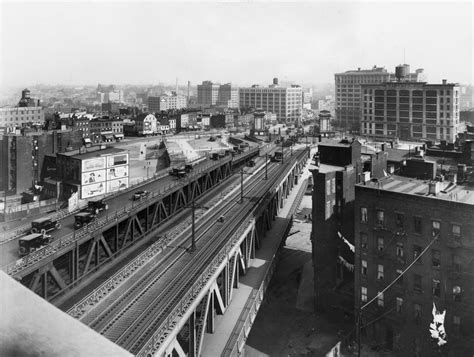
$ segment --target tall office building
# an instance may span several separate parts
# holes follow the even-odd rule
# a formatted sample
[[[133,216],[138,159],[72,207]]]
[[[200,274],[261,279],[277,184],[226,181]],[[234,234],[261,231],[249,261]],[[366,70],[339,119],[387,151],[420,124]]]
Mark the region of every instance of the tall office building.
[[[302,102],[303,96],[301,87],[297,85],[293,85],[290,87],[280,87],[278,84],[278,79],[274,77],[273,84],[267,87],[262,87],[255,85],[249,88],[239,88],[239,108],[252,108],[274,113],[275,113],[279,122],[289,124],[299,124],[301,120],[302,110]]]
[[[197,86],[197,93],[198,97],[197,102],[199,105],[206,106],[212,106],[217,104],[218,97],[220,85],[214,83],[210,81],[204,81]]]
[[[361,118],[361,84],[374,84],[386,82],[395,79],[395,74],[387,72],[386,68],[374,66],[372,69],[366,70],[357,69],[335,74],[336,110],[336,120],[344,127],[350,130],[359,131]],[[409,65],[403,65],[407,72],[408,78],[412,81],[418,81],[425,80],[424,69],[418,69],[413,73],[409,73]]]
[[[455,141],[458,132],[460,111],[459,94],[459,85],[448,83],[444,79],[442,84],[429,84],[422,82],[412,82],[404,78],[402,69],[397,66],[397,71],[400,75],[397,81],[378,84],[368,84],[362,85],[362,106],[361,135],[383,139],[399,138],[403,140],[414,140],[427,139],[435,141],[444,140],[451,143]]]
[[[474,195],[471,184],[465,185],[462,170],[456,175],[450,175],[451,179],[440,181],[427,181],[393,175],[381,181],[370,181],[355,186],[355,249],[356,253],[355,272],[355,313],[361,312],[360,319],[362,342],[394,351],[396,356],[470,356],[474,350],[474,256]],[[439,340],[431,337],[429,328],[434,319],[433,308],[444,313],[445,345],[438,346]]]
[[[220,106],[224,106],[228,108],[239,108],[239,90],[237,87],[233,87],[230,82],[219,86],[218,93],[217,102],[216,100],[216,105]]]

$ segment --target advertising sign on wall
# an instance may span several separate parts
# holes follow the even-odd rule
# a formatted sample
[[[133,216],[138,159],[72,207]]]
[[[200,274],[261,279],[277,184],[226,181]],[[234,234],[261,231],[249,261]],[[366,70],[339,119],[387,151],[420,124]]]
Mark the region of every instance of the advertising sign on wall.
[[[105,181],[100,183],[91,184],[87,185],[83,185],[81,188],[81,198],[84,199],[95,196],[103,194],[105,194]]]
[[[105,169],[105,157],[97,157],[99,158],[95,158],[84,160],[82,162],[82,172],[91,171],[102,169]]]
[[[118,155],[108,156],[107,159],[107,167],[111,167],[119,165],[123,165],[128,164],[128,154],[120,154]]]
[[[100,182],[104,182],[106,179],[106,170],[97,170],[95,171],[83,172],[82,175],[81,181],[82,185],[86,185],[88,184]]]
[[[129,167],[127,166],[116,166],[118,167],[108,168],[107,171],[107,180],[113,180],[121,178],[124,178],[129,176]]]
[[[128,188],[128,184],[129,182],[128,177],[125,178],[117,179],[109,181],[107,181],[107,191],[108,193],[113,192],[127,188]]]

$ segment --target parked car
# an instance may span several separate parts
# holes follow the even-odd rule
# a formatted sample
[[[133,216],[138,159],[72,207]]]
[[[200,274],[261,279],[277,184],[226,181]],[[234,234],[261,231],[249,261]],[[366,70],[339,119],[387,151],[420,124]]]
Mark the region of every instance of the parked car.
[[[43,234],[53,230],[60,229],[61,225],[59,221],[53,220],[51,218],[45,217],[47,218],[43,218],[37,219],[31,222],[31,228],[30,233],[43,233]]]
[[[150,194],[150,192],[143,190],[139,190],[141,191],[136,191],[132,196],[132,200],[138,200],[142,199],[146,197]]]
[[[174,169],[170,170],[169,174],[173,176],[176,176],[178,179],[186,176],[187,172],[185,168],[172,168]]]
[[[48,244],[51,236],[46,234],[38,233],[33,233],[22,237],[19,240],[19,253],[20,257],[24,256],[31,253],[40,248]]]
[[[94,220],[95,220],[97,216],[94,213],[90,212],[80,212],[73,217],[75,218],[74,227],[76,229],[78,229],[88,224]]]
[[[102,211],[104,210],[108,210],[108,205],[105,201],[104,199],[100,199],[96,200],[93,200],[88,202],[88,206],[82,211],[85,212],[89,212],[93,213],[97,215],[98,214]]]

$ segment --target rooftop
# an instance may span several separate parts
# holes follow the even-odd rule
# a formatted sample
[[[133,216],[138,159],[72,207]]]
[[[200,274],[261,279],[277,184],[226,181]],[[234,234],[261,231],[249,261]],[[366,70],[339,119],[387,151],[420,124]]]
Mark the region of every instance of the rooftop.
[[[387,191],[413,195],[424,196],[435,199],[445,200],[474,205],[474,185],[458,185],[446,180],[438,183],[439,187],[439,193],[436,195],[429,193],[429,186],[430,180],[422,180],[396,175],[392,175],[378,181],[369,181],[365,183],[359,184],[357,186],[367,187]]]
[[[126,150],[109,147],[103,148],[105,149],[100,149],[100,147],[96,146],[92,146],[94,147],[86,148],[87,151],[83,153],[79,153],[79,151],[77,150],[61,153],[56,154],[59,155],[57,156],[62,155],[82,160],[85,159],[97,157],[120,153],[126,153]]]

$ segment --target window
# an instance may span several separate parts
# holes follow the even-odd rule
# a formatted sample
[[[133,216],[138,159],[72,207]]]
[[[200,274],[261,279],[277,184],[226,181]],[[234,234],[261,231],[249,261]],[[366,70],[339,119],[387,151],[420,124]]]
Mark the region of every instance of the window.
[[[420,324],[421,320],[421,314],[422,306],[419,304],[415,303],[414,306],[414,319],[416,324]]]
[[[453,267],[455,271],[460,272],[461,270],[461,260],[459,256],[455,255],[453,255]]]
[[[377,237],[377,247],[378,251],[383,252],[384,250],[384,241],[383,237]]]
[[[397,313],[402,313],[402,311],[403,299],[399,297],[397,297],[396,300],[396,309]]]
[[[418,257],[417,263],[422,263],[422,258],[420,256],[422,252],[422,247],[417,245],[413,245],[413,257],[415,261]]]
[[[361,222],[363,223],[367,223],[368,219],[368,212],[366,207],[361,207]]]
[[[383,307],[384,305],[384,297],[383,293],[379,292],[378,293],[377,303],[379,307]]]
[[[384,211],[380,210],[377,210],[377,213],[376,218],[377,216],[376,224],[381,225],[383,226],[384,224]]]
[[[441,254],[440,251],[436,250],[432,250],[432,267],[435,268],[440,268],[441,263],[440,254]]]
[[[462,290],[460,286],[455,285],[454,287],[453,285],[453,300],[456,302],[461,302],[461,296]]]
[[[382,280],[384,279],[384,266],[380,264],[378,264],[377,277],[377,279]]]
[[[362,260],[361,263],[361,274],[365,276],[367,275],[367,262],[366,260]]]
[[[403,279],[402,272],[404,272],[400,269],[397,269],[396,272],[396,278],[398,278],[397,283],[397,284],[402,285],[403,283]]]
[[[330,195],[331,191],[331,180],[326,180],[326,195]]]
[[[396,226],[399,228],[403,228],[404,224],[404,215],[400,213],[396,213]]]
[[[452,227],[452,232],[453,238],[456,242],[460,242],[461,240],[461,226],[457,224],[453,224]]]
[[[404,257],[403,243],[399,242],[397,242],[397,243],[396,251],[397,257],[402,258]]]
[[[414,232],[419,234],[423,233],[422,232],[421,217],[414,217]]]
[[[422,292],[422,276],[418,274],[414,274],[414,290],[420,292]]]
[[[439,235],[440,231],[440,222],[438,221],[432,221],[432,236],[434,237]]]
[[[367,234],[365,233],[360,233],[361,248],[366,249],[367,249]]]
[[[453,329],[454,333],[458,334],[460,331],[461,320],[460,316],[454,315],[453,316]]]
[[[440,288],[441,290],[440,282],[439,280],[433,279],[432,282],[432,286],[433,296],[440,297]]]
[[[365,287],[361,287],[361,301],[363,302],[367,302],[367,288]]]

